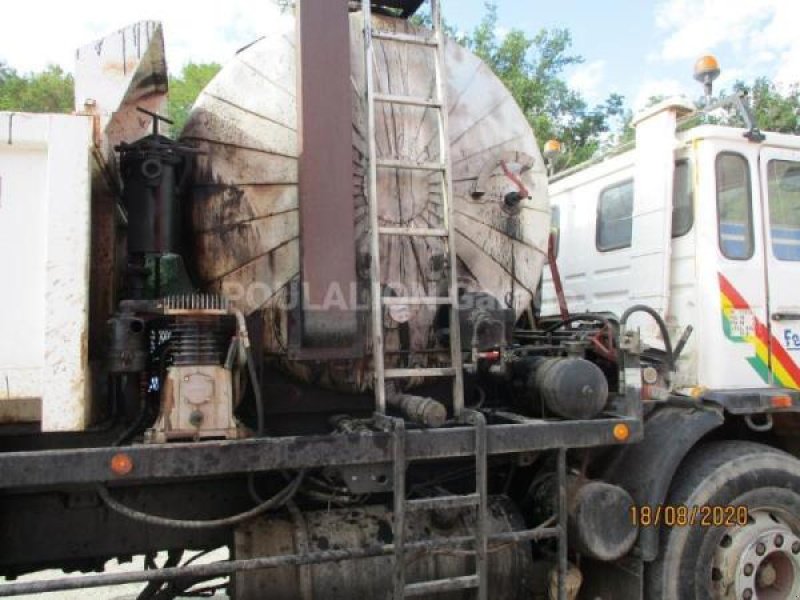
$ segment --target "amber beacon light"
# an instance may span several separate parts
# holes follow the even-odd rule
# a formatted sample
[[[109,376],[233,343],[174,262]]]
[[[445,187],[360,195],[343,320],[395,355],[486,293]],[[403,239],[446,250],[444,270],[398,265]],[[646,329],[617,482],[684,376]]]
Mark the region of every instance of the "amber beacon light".
[[[698,81],[703,84],[707,103],[710,101],[713,90],[713,83],[719,76],[721,72],[718,60],[712,55],[705,55],[697,60],[694,67],[694,78]]]
[[[544,145],[543,152],[544,156],[549,160],[551,160],[561,153],[562,148],[561,144],[558,140],[552,139],[547,141]]]

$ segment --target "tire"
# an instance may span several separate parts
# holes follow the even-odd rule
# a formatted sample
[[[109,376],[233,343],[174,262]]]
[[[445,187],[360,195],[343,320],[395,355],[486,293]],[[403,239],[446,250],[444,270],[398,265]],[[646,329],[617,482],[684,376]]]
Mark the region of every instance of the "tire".
[[[737,441],[707,443],[693,450],[681,465],[673,481],[667,502],[670,506],[748,506],[747,524],[743,526],[721,527],[694,525],[685,527],[661,528],[659,557],[645,568],[645,599],[650,600],[723,600],[749,598],[756,600],[794,600],[800,593],[800,462],[785,452],[760,444]]]

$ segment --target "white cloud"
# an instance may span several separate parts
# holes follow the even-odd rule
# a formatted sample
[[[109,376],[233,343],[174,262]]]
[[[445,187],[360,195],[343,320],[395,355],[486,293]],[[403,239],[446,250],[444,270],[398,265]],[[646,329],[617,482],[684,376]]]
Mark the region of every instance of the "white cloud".
[[[603,81],[605,77],[606,65],[606,61],[602,60],[597,60],[577,66],[568,78],[567,82],[570,88],[574,89],[581,93],[591,104],[602,100],[602,93],[600,89],[600,85]]]
[[[41,0],[29,0],[13,4],[13,18],[0,18],[0,60],[23,72],[41,69],[49,63],[54,63],[73,71],[76,49],[127,25],[142,20],[157,20],[163,22],[167,55],[171,69],[177,69],[190,60],[197,62],[215,61],[224,63],[241,47],[255,40],[265,28],[262,24],[281,17],[275,0],[228,0],[221,4],[207,0],[139,0],[127,3],[104,0],[74,0],[70,2],[56,2]]]
[[[501,40],[508,36],[511,31],[510,28],[503,26],[499,25],[495,27],[494,32],[495,36]]]
[[[667,62],[684,61],[689,63],[703,54],[724,51],[736,65],[722,65],[724,76],[727,69],[737,68],[741,77],[767,76],[783,83],[800,82],[800,38],[797,34],[797,24],[800,20],[800,3],[795,0],[663,0],[657,9],[657,24],[666,36],[659,53],[660,59]],[[733,81],[729,74],[726,80]]]

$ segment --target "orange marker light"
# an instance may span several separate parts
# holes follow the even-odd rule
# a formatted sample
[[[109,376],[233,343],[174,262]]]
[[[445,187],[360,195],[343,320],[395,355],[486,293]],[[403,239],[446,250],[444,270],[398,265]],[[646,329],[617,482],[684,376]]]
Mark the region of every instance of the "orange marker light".
[[[132,472],[134,467],[132,459],[128,454],[122,453],[118,453],[113,456],[110,462],[111,471],[118,476],[124,476],[128,475]]]
[[[628,426],[621,423],[614,426],[613,431],[613,435],[616,440],[620,442],[624,442],[628,439],[630,435],[630,431]]]
[[[771,405],[776,408],[789,408],[793,406],[793,402],[791,397],[787,395],[782,395],[778,396],[773,396],[771,399]]]

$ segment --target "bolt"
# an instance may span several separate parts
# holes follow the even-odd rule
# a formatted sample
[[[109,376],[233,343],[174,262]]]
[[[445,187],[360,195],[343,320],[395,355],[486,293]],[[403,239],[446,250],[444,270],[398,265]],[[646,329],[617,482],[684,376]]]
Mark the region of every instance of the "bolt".
[[[754,571],[754,567],[752,563],[747,563],[744,568],[744,574],[748,577],[752,575]]]
[[[751,600],[753,597],[753,593],[752,589],[748,588],[746,589],[745,589],[742,596],[744,600]]]
[[[792,545],[792,552],[795,554],[799,554],[800,552],[800,542],[794,542]]]
[[[763,556],[764,555],[766,551],[766,547],[764,543],[758,543],[756,547],[756,552],[759,556]]]
[[[775,537],[774,542],[775,546],[779,548],[784,544],[784,536],[778,533]]]

